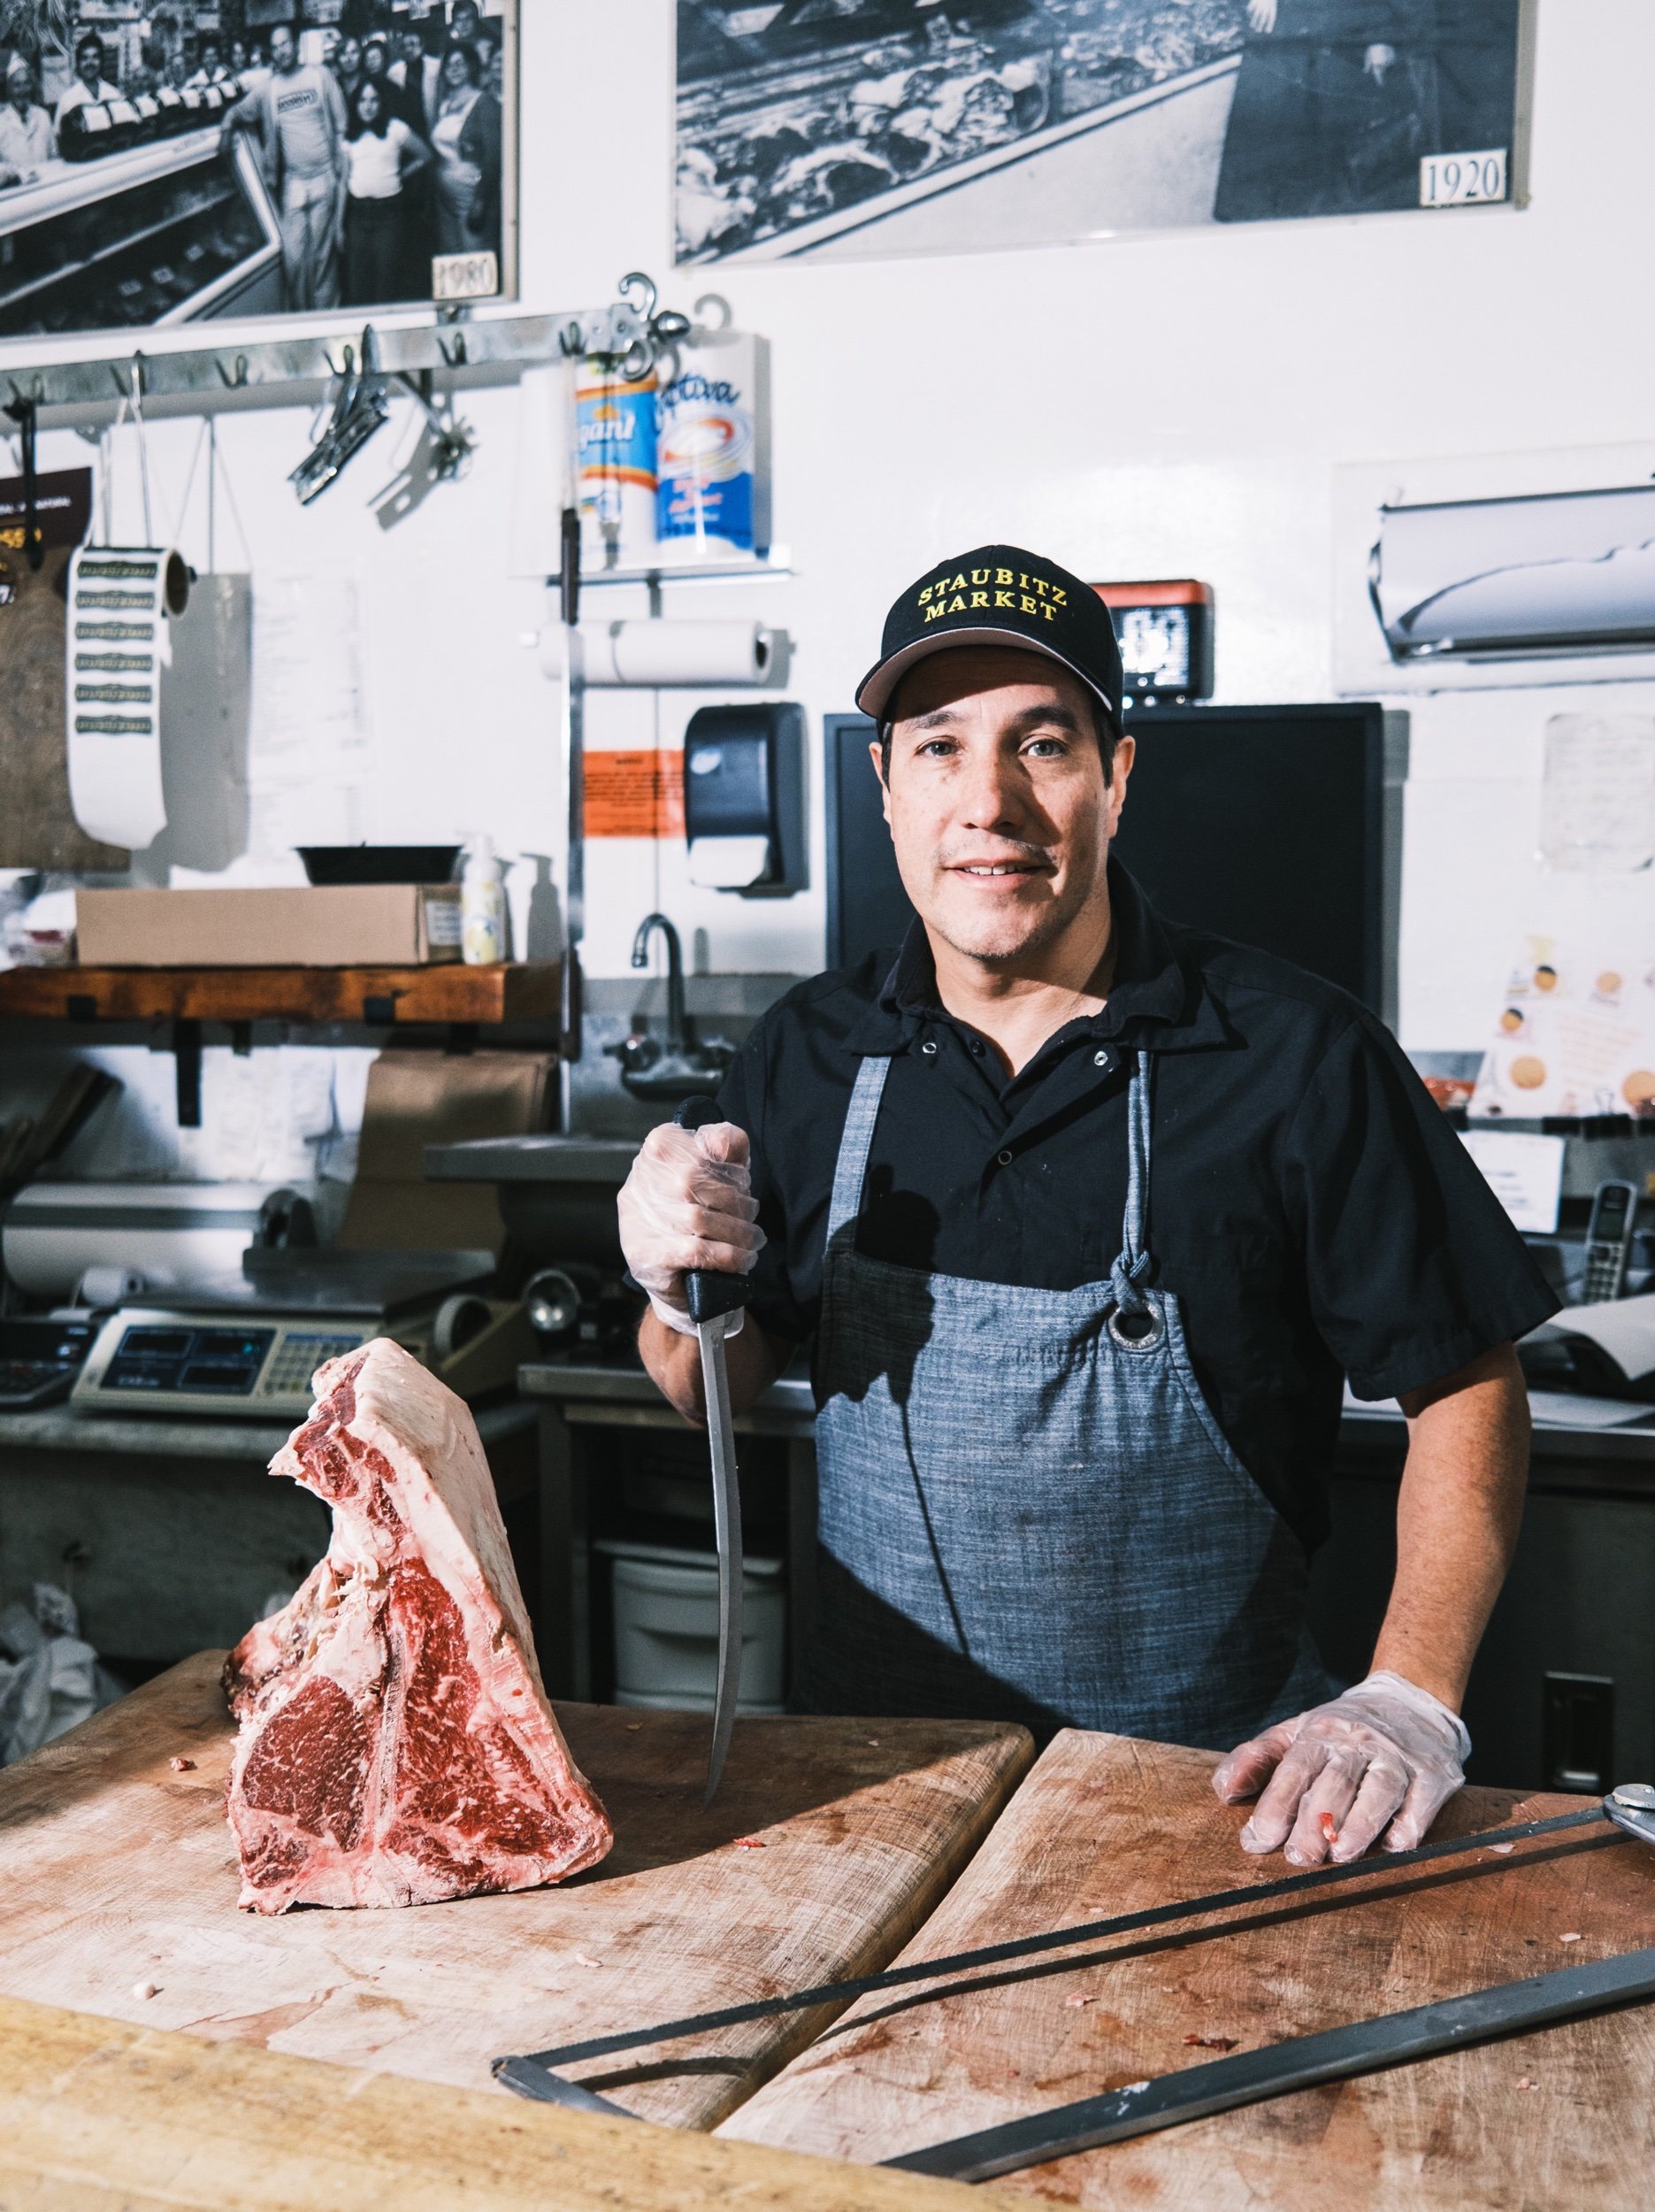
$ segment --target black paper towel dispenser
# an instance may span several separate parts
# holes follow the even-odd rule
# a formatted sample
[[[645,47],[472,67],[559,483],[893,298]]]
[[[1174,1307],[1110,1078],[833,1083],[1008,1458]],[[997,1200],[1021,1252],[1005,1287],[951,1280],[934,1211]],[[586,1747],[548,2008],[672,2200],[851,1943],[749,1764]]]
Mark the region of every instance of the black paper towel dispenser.
[[[788,896],[803,888],[807,880],[803,791],[804,714],[793,702],[708,706],[692,716],[685,733],[685,816],[691,879],[699,885],[754,896]]]

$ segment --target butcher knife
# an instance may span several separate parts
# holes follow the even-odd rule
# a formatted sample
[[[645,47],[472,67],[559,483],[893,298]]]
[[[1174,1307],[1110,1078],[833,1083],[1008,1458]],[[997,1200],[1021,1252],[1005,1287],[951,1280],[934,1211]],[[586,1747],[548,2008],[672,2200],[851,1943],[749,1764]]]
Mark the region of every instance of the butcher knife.
[[[738,1475],[725,1343],[731,1318],[747,1304],[750,1286],[746,1275],[693,1270],[686,1275],[686,1295],[700,1348],[711,1461],[718,1582],[718,1650],[713,1730],[703,1805],[710,1804],[718,1785],[732,1736],[739,1694],[742,1660],[744,1565]],[[715,1101],[703,1094],[686,1099],[674,1117],[678,1126],[693,1131],[724,1118]]]

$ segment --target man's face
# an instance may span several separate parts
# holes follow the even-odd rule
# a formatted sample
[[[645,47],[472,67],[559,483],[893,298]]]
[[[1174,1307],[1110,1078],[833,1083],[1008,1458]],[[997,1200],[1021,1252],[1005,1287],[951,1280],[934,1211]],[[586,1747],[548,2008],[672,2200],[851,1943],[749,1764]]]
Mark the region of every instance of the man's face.
[[[200,66],[210,78],[221,66],[221,57],[218,48],[212,42],[205,42],[201,50]]]
[[[279,27],[272,31],[270,50],[272,66],[280,73],[289,73],[295,65],[295,48],[291,30]]]
[[[102,78],[102,50],[100,47],[88,43],[77,57],[77,72],[80,81],[88,91],[96,91]]]
[[[402,49],[404,59],[413,67],[423,65],[424,48],[421,34],[417,30],[406,30],[402,36]]]
[[[938,653],[916,664],[897,689],[885,805],[904,887],[927,927],[958,952],[992,966],[1015,963],[1054,942],[1101,898],[1108,844],[1117,826],[1134,749],[1130,737],[1117,741],[1110,779],[1106,782],[1090,692],[1064,669],[1041,656],[1009,648],[970,646]]]
[[[478,9],[467,0],[459,0],[454,9],[450,27],[451,35],[457,39],[471,41],[478,37],[479,24]]]

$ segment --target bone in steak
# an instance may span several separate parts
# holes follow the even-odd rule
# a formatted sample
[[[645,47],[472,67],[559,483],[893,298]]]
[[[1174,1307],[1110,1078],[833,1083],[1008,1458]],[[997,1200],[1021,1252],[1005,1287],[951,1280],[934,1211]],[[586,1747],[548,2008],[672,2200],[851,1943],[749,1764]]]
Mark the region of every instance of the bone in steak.
[[[314,1378],[318,1403],[271,1464],[330,1502],[334,1521],[329,1551],[285,1609],[252,1628],[227,1660],[225,1684],[240,1727],[226,1800],[243,1874],[240,1904],[270,1915],[300,1903],[344,1907],[417,1904],[559,1881],[602,1858],[613,1839],[605,1810],[572,1760],[547,1700],[489,1471],[468,1408],[395,1342],[382,1339],[326,1364]]]

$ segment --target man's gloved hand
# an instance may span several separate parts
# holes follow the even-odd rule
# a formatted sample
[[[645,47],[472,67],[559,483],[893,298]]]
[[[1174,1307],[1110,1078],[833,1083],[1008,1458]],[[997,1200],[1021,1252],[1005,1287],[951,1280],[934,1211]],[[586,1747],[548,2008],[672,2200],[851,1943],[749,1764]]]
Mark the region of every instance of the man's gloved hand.
[[[622,1247],[632,1277],[649,1295],[652,1308],[666,1325],[680,1333],[693,1333],[684,1281],[686,1270],[748,1273],[766,1240],[756,1222],[757,1201],[751,1195],[748,1138],[736,1124],[715,1122],[692,1133],[671,1124],[657,1126],[646,1139],[617,1200]],[[732,1315],[728,1333],[735,1333],[743,1317]]]
[[[1284,1722],[1237,1747],[1214,1773],[1214,1790],[1227,1803],[1262,1793],[1239,1839],[1245,1850],[1265,1853],[1283,1846],[1289,1862],[1303,1865],[1356,1860],[1383,1832],[1383,1847],[1399,1852],[1420,1845],[1442,1806],[1462,1785],[1471,1740],[1461,1719],[1433,1695],[1395,1673],[1379,1671],[1337,1698]],[[1322,1824],[1329,1816],[1335,1832],[1330,1839]]]

